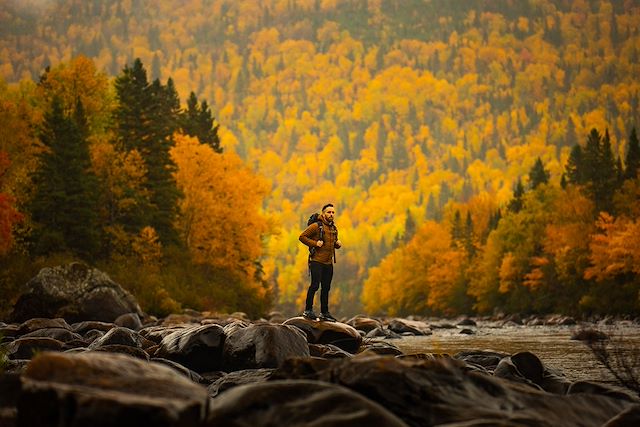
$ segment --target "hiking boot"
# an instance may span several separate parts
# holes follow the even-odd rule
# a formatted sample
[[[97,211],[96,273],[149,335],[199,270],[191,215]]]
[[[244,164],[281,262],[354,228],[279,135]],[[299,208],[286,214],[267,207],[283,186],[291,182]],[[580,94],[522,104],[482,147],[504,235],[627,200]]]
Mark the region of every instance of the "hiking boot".
[[[305,310],[302,314],[303,317],[313,320],[317,320],[318,317],[316,313],[312,310]]]
[[[320,316],[320,320],[333,322],[337,322],[337,319],[332,316],[329,312],[322,312]]]

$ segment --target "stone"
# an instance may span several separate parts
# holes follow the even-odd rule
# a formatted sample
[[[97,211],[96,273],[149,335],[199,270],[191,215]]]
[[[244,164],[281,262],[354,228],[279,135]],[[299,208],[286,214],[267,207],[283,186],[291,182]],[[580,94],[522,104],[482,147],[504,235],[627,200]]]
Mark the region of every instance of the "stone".
[[[304,333],[294,326],[267,324],[254,324],[244,328],[237,329],[227,336],[224,346],[224,370],[234,370],[264,368],[278,368],[287,358],[298,357],[310,357],[307,341]]]
[[[18,298],[10,317],[15,322],[23,322],[29,319],[40,317],[51,318],[60,317],[69,322],[77,322],[85,320],[95,320],[107,322],[112,322],[122,314],[134,312],[142,316],[142,311],[133,296],[119,285],[110,279],[108,275],[98,270],[77,262],[50,268],[44,268],[25,285],[25,290]]]
[[[568,425],[599,426],[634,403],[607,396],[580,394],[558,396],[516,383],[466,369],[464,363],[448,358],[432,360],[403,359],[387,356],[359,355],[352,358],[325,360],[320,365],[317,361],[299,359],[284,366],[274,375],[274,379],[300,379],[331,382],[361,393],[365,397],[378,403],[412,426],[431,425],[471,425],[481,419],[485,425],[498,425],[505,420],[513,420],[516,425],[539,426],[561,426]]]
[[[58,328],[44,328],[42,329],[38,329],[29,333],[22,335],[22,338],[31,337],[46,337],[55,339],[62,342],[67,343],[78,340],[82,342],[83,338],[80,334],[75,333],[68,329]]]
[[[229,389],[245,384],[253,384],[267,381],[272,375],[275,369],[267,368],[262,368],[256,369],[241,370],[228,373],[219,378],[207,387],[208,393],[210,397],[214,398]]]
[[[193,324],[176,324],[178,325],[164,326],[150,326],[142,329],[137,332],[144,337],[158,344],[166,337],[177,331],[183,330],[187,328],[192,328],[197,326]]]
[[[626,390],[616,386],[590,381],[583,381],[577,381],[573,383],[568,387],[567,394],[571,394],[586,393],[607,396],[631,402],[640,403],[640,399]]]
[[[360,315],[356,315],[358,316],[353,317],[345,322],[347,324],[353,327],[357,330],[361,330],[367,333],[375,329],[384,327],[379,320]]]
[[[426,323],[421,321],[414,321],[405,319],[395,318],[388,323],[387,327],[392,331],[399,334],[408,333],[415,335],[422,336],[427,335],[431,335],[432,333],[430,326]]]
[[[178,329],[163,338],[154,356],[171,360],[176,362],[198,373],[209,371],[218,370],[222,364],[222,358],[224,345],[226,338],[222,327],[215,324],[210,324],[206,325],[196,325]]]
[[[362,337],[355,328],[344,323],[338,322],[314,321],[300,316],[291,318],[284,322],[284,325],[294,326],[302,330],[306,334],[308,342],[314,344],[333,344],[346,351],[352,353],[357,352],[362,342]]]
[[[93,341],[89,346],[91,350],[110,345],[122,345],[137,348],[143,348],[143,343],[148,344],[150,341],[146,339],[139,334],[127,328],[119,327],[114,327],[107,332],[107,333]]]
[[[7,355],[9,359],[32,359],[37,353],[45,351],[63,351],[64,343],[53,338],[41,337],[27,337],[25,338],[19,338],[7,344]]]
[[[626,409],[605,423],[600,427],[621,427],[640,426],[640,405],[636,405]]]
[[[382,327],[380,328],[376,328],[366,333],[365,338],[376,338],[397,339],[401,339],[402,337],[401,335],[386,328]]]
[[[214,399],[207,425],[235,427],[246,426],[275,426],[304,427],[312,425],[319,426],[369,426],[406,427],[407,424],[381,406],[346,388],[337,385],[314,381],[275,381],[237,386]]]
[[[85,321],[81,322],[75,323],[71,326],[73,331],[79,334],[83,335],[90,331],[95,330],[103,332],[107,332],[115,326],[113,323],[96,321]]]
[[[590,328],[583,328],[585,329],[580,329],[574,332],[571,336],[571,340],[575,340],[591,342],[596,341],[604,341],[609,339],[609,336],[605,333],[596,329]]]
[[[500,352],[477,350],[461,352],[454,355],[455,359],[461,360],[467,363],[473,364],[481,366],[490,371],[494,370],[502,359],[509,356],[509,354]]]
[[[328,344],[308,344],[310,354],[312,357],[331,358],[335,358],[352,357],[353,355],[345,351],[334,345]]]
[[[86,352],[77,354],[55,353],[45,353],[33,359],[23,375],[22,392],[18,400],[17,427],[74,426],[119,427],[145,425],[164,427],[200,425],[205,418],[209,400],[205,388],[192,382],[169,367],[157,363],[147,362],[119,354],[96,352]]]
[[[143,326],[140,316],[136,313],[127,313],[121,315],[114,320],[115,325],[128,328],[135,331],[139,331]]]
[[[165,365],[173,369],[190,380],[194,382],[203,384],[207,382],[201,375],[190,369],[174,361],[162,358],[152,358],[151,361]]]
[[[456,326],[477,326],[477,323],[473,319],[466,317],[464,318],[463,318],[456,323]]]
[[[18,331],[18,335],[23,335],[42,329],[50,329],[54,328],[63,329],[71,331],[72,329],[71,327],[64,319],[60,318],[50,319],[52,318],[33,318],[25,321],[19,326]]]
[[[464,329],[459,329],[461,330],[457,333],[464,335],[474,335],[477,333],[473,330],[468,328],[462,328]]]
[[[150,360],[150,356],[143,349],[136,347],[126,345],[116,344],[110,344],[108,345],[104,345],[92,350],[93,351],[105,352],[114,353],[124,354],[129,356],[148,361]]]

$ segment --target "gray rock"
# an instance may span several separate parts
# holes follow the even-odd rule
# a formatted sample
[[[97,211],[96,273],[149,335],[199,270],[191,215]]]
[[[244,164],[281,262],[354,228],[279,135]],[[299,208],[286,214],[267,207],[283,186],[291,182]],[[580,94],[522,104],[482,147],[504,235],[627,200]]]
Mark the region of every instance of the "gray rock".
[[[275,368],[280,366],[286,359],[294,357],[310,357],[309,350],[305,334],[296,327],[284,325],[264,324],[255,324],[247,327],[238,329],[228,335],[224,345],[224,370],[235,370],[261,368]]]
[[[390,330],[398,334],[409,333],[420,336],[425,335],[431,335],[432,333],[430,326],[427,323],[419,321],[415,321],[404,319],[396,318],[391,320],[387,326]]]
[[[140,317],[137,313],[128,313],[120,315],[114,322],[117,326],[125,327],[135,331],[139,331],[143,326]]]
[[[274,381],[265,383],[242,385],[227,391],[213,401],[208,426],[226,426],[230,427],[251,426],[286,426],[290,427],[323,426],[368,426],[407,427],[405,423],[381,406],[350,390],[338,385],[314,381]]]
[[[119,327],[114,327],[101,337],[96,339],[89,345],[89,349],[97,349],[109,345],[120,345],[138,348],[143,348],[143,341],[148,342],[146,339],[139,334],[127,328]]]
[[[142,316],[142,311],[132,295],[110,279],[107,274],[80,263],[72,263],[67,265],[43,269],[25,285],[25,290],[20,296],[14,307],[11,317],[12,321],[21,322],[38,317],[52,318],[59,317],[71,322],[76,322],[84,320],[96,320],[108,322],[112,322],[119,316],[126,313],[135,312]]]
[[[38,353],[45,351],[63,351],[64,343],[53,338],[41,337],[27,337],[25,338],[19,338],[7,344],[7,355],[9,359],[31,359]]]
[[[171,360],[181,364],[186,367],[199,373],[210,371],[217,370],[221,367],[223,350],[226,337],[221,326],[214,324],[192,326],[184,328],[179,328],[163,338],[154,356]]]
[[[403,337],[401,335],[386,328],[377,328],[372,330],[371,330],[364,336],[367,338],[378,338],[380,337],[390,339],[399,339]]]
[[[23,375],[22,391],[18,403],[18,427],[78,426],[117,427],[145,425],[166,427],[200,425],[205,418],[209,400],[205,388],[192,382],[169,367],[156,363],[143,361],[119,354],[95,352],[87,352],[78,354],[46,353],[34,358]]]
[[[344,323],[338,322],[315,321],[307,319],[303,317],[295,317],[287,320],[284,325],[294,326],[305,332],[308,342],[314,344],[333,344],[348,352],[353,353],[357,352],[362,342],[362,337],[355,328]]]
[[[207,388],[209,396],[214,398],[225,391],[243,384],[253,384],[267,381],[272,375],[275,369],[267,368],[261,368],[259,369],[250,369],[231,372],[219,378],[210,385]]]

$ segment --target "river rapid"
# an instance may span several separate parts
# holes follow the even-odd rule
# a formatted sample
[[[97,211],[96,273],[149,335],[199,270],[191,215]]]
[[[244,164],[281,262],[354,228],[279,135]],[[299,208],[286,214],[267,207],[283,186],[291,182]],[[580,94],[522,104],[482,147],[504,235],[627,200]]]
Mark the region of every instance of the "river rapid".
[[[431,336],[409,336],[393,341],[405,354],[422,353],[430,353],[454,355],[459,352],[475,350],[488,350],[512,354],[523,351],[528,351],[537,355],[544,364],[561,372],[571,381],[584,380],[600,381],[609,383],[614,381],[613,377],[596,359],[585,343],[571,339],[571,335],[586,325],[564,326],[525,326],[513,325],[497,327],[495,324],[478,322],[476,327],[435,328]],[[640,325],[625,322],[617,324],[598,327],[598,329],[608,334],[630,354],[635,354],[636,366],[640,370]],[[462,328],[473,330],[473,335],[461,334]]]

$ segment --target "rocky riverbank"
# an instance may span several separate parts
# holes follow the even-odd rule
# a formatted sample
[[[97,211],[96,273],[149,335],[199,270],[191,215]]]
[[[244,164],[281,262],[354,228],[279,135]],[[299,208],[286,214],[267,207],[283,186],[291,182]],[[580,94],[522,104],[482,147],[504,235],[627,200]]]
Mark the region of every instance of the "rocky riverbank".
[[[190,311],[157,319],[145,315],[129,295],[98,272],[77,264],[44,271],[31,281],[8,322],[0,324],[3,372],[0,376],[0,426],[259,426],[586,426],[640,426],[640,399],[628,391],[589,381],[568,381],[560,371],[546,366],[537,356],[527,351],[511,354],[486,351],[466,351],[453,355],[405,354],[388,338],[406,335],[429,335],[434,328],[473,329],[472,318],[453,323],[412,319],[376,319],[360,316],[338,322],[315,322],[300,317],[286,318],[275,312],[267,319],[249,319],[241,313],[223,315]],[[25,311],[34,317],[25,319]]]

